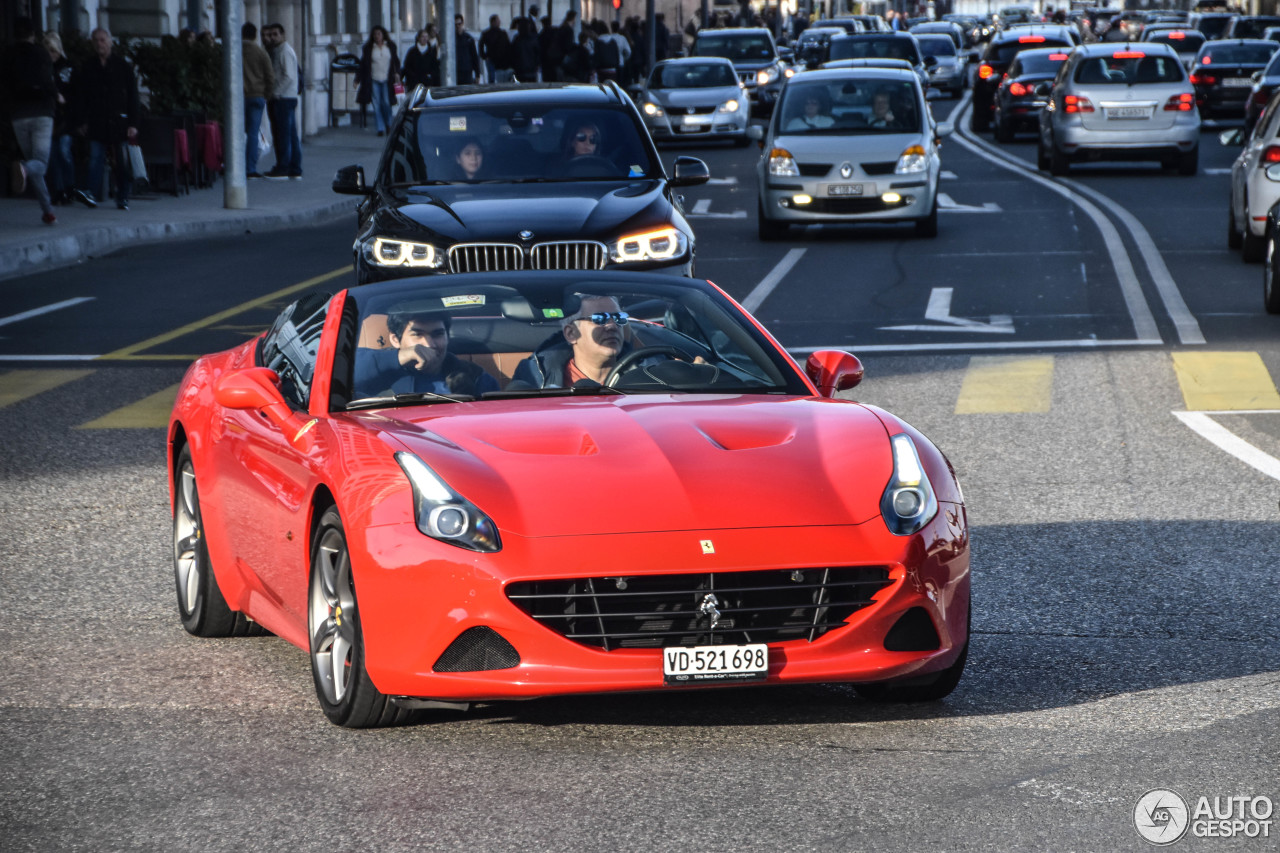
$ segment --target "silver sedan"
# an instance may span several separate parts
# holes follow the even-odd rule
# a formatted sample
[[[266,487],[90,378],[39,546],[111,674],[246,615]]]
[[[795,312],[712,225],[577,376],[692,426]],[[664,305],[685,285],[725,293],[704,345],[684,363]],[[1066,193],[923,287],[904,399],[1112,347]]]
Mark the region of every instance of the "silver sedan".
[[[789,224],[881,222],[914,223],[918,235],[932,238],[937,232],[937,190],[940,171],[936,127],[918,77],[909,69],[866,67],[825,69],[797,74],[788,82],[766,133],[753,126],[751,134],[763,142],[764,154],[758,166],[759,207],[758,226],[761,240],[780,239]]]
[[[671,59],[657,64],[646,82],[639,105],[646,124],[655,141],[678,139],[733,139],[738,146],[747,144],[746,129],[749,121],[750,105],[748,95],[729,60],[715,57]]]

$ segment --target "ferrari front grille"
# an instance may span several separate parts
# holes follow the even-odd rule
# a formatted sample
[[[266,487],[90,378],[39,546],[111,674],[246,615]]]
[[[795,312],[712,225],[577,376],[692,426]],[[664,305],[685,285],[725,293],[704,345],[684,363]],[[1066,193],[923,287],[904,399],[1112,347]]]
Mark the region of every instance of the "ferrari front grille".
[[[854,612],[870,604],[876,593],[890,585],[888,568],[875,566],[582,578],[516,582],[507,587],[508,598],[533,619],[573,641],[602,649],[639,648],[813,640],[842,625]]]
[[[451,273],[512,271],[523,269],[524,254],[522,247],[516,244],[486,243],[466,243],[453,245],[449,250],[449,265]]]
[[[530,266],[534,269],[553,270],[599,270],[604,268],[607,254],[605,246],[600,242],[580,241],[539,243],[533,247]]]

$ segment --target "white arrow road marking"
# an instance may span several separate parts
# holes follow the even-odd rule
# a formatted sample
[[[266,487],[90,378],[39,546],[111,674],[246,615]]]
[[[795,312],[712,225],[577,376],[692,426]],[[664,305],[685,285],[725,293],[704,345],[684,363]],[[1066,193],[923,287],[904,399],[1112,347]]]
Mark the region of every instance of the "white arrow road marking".
[[[1222,450],[1262,473],[1280,481],[1280,460],[1267,454],[1240,438],[1212,419],[1209,415],[1216,414],[1238,415],[1247,413],[1242,411],[1219,412],[1186,412],[1174,411],[1173,415],[1198,434]],[[1273,413],[1269,411],[1261,413]]]
[[[1230,166],[1225,168],[1205,168],[1201,170],[1204,174],[1211,175],[1227,175],[1231,174],[1231,170]]]
[[[945,180],[958,180],[958,175],[948,170],[944,170],[940,172],[940,179]]]
[[[744,210],[737,210],[732,212],[726,213],[698,212],[696,204],[694,211],[686,214],[687,218],[731,219],[747,219],[747,212]],[[706,200],[709,206],[709,200]]]
[[[1002,209],[995,203],[989,202],[979,206],[965,205],[957,203],[947,193],[938,193],[938,204],[939,212],[991,213],[999,213]]]
[[[790,250],[741,302],[742,307],[749,312],[755,312],[781,281],[791,270],[807,250],[801,248]]]
[[[704,198],[697,201],[694,206],[692,212],[696,214],[705,214],[709,212],[711,203],[711,199]]]
[[[1013,334],[1014,330],[1011,315],[992,315],[989,323],[951,316],[951,305],[953,288],[933,288],[925,314],[925,319],[945,325],[913,325],[878,327],[883,330],[972,332],[979,333]]]
[[[736,186],[738,183],[738,179],[732,175],[727,177],[717,178],[711,178],[707,181],[707,185],[722,186]]]

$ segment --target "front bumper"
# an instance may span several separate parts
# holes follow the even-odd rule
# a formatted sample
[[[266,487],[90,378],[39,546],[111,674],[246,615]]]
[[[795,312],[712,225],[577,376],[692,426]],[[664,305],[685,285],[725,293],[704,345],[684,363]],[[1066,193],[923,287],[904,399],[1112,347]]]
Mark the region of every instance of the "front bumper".
[[[930,214],[937,192],[937,170],[904,175],[887,175],[833,182],[828,178],[812,179],[769,176],[761,193],[762,203],[770,218],[781,222],[800,223],[889,222],[915,221]],[[864,191],[858,196],[833,196],[830,187],[859,182]],[[895,193],[902,198],[896,202],[885,202],[884,193]],[[812,201],[806,204],[796,203],[797,195],[810,197]]]
[[[388,695],[452,701],[519,699],[565,694],[664,689],[660,648],[601,649],[570,640],[526,614],[506,597],[505,588],[514,582],[559,578],[710,572],[872,565],[889,567],[890,584],[840,626],[817,638],[770,643],[768,683],[829,682],[869,682],[922,675],[945,668],[955,661],[968,636],[969,566],[967,527],[963,506],[942,503],[936,519],[912,537],[893,537],[878,518],[860,525],[779,530],[712,530],[614,536],[578,536],[529,539],[504,533],[502,552],[486,556],[448,547],[444,558],[416,562],[412,555],[441,554],[441,549],[424,547],[422,535],[412,525],[389,525],[353,533],[353,554],[369,553],[373,564],[354,563],[368,673],[379,690]],[[509,668],[467,672],[436,672],[442,653],[464,632],[482,626],[496,632],[518,652],[519,663]],[[918,608],[928,615],[938,635],[937,647],[926,651],[888,651],[885,637],[906,613]],[[700,539],[714,542],[714,554],[701,553]]]
[[[736,112],[688,115],[667,113],[662,116],[645,116],[646,126],[654,139],[667,141],[685,139],[741,139],[745,137],[749,119],[749,104],[742,104]]]

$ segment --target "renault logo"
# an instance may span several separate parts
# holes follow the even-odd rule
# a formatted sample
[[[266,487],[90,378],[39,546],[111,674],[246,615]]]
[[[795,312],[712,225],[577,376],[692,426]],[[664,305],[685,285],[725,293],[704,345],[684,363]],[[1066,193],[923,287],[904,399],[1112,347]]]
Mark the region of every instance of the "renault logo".
[[[842,178],[846,179],[850,178],[853,172],[853,168],[851,164],[846,162],[840,166],[840,174]]]

